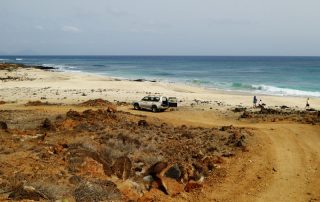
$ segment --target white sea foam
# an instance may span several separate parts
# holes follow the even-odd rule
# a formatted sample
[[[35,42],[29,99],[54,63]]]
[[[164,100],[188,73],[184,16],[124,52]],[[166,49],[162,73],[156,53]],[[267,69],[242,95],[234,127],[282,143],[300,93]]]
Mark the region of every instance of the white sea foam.
[[[305,96],[316,97],[320,97],[320,92],[305,91],[293,89],[285,88],[281,88],[273,86],[267,85],[252,85],[252,88],[257,92],[264,93],[272,95],[289,96],[302,96],[307,97]]]
[[[71,71],[70,69],[77,69],[77,67],[65,65],[59,64],[60,65],[56,64],[42,64],[42,66],[47,67],[52,67],[62,71]],[[81,71],[78,70],[72,70],[72,71],[79,72]]]
[[[22,61],[24,59],[20,58],[16,58],[16,61]]]

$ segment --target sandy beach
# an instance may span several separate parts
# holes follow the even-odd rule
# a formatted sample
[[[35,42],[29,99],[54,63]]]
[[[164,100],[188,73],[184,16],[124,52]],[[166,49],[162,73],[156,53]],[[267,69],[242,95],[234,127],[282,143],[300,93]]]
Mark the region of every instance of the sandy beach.
[[[0,71],[0,78],[14,78],[1,81],[0,90],[0,100],[7,102],[13,102],[24,103],[28,101],[40,100],[57,103],[78,103],[90,99],[100,98],[112,101],[126,102],[130,103],[136,100],[140,100],[143,96],[151,94],[178,97],[180,106],[189,106],[192,104],[201,104],[207,107],[223,109],[223,107],[233,107],[238,105],[246,107],[252,107],[252,100],[253,94],[239,92],[211,90],[199,87],[176,83],[122,80],[109,77],[85,73],[49,71],[31,68],[19,68],[13,71]],[[288,97],[265,95],[257,95],[258,99],[262,99],[263,103],[270,107],[281,106],[285,106],[302,109],[305,108],[306,101],[306,97]],[[311,108],[320,109],[320,98],[311,98],[310,102]]]

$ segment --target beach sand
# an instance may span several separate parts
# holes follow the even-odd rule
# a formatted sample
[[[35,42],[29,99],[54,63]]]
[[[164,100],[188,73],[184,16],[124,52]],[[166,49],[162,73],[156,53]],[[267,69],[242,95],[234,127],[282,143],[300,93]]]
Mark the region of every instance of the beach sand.
[[[200,87],[182,84],[161,82],[121,80],[105,76],[101,76],[85,73],[59,72],[47,71],[31,68],[20,68],[12,72],[4,71],[0,71],[0,78],[6,78],[8,77],[17,78],[16,80],[10,79],[1,81],[0,90],[0,100],[7,102],[13,102],[24,103],[28,101],[40,100],[57,103],[78,103],[90,99],[100,98],[111,101],[128,102],[130,103],[137,100],[140,100],[143,96],[151,94],[177,97],[179,101],[179,106],[189,106],[192,104],[202,103],[209,107],[222,109],[224,107],[230,107],[238,105],[246,107],[252,107],[253,94],[227,91],[210,90]],[[257,95],[258,99],[262,99],[263,103],[271,107],[284,105],[291,107],[303,109],[306,103],[306,97],[291,97],[264,95]],[[320,98],[311,98],[310,102],[311,108],[320,109]]]

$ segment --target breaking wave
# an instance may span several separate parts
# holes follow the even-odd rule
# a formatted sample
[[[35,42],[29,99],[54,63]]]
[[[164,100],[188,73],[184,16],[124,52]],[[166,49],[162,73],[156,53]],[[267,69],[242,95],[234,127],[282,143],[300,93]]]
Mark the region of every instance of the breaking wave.
[[[272,95],[289,96],[301,96],[320,97],[320,92],[310,91],[296,90],[298,89],[282,88],[278,87],[269,85],[255,85],[240,83],[232,83],[231,88],[234,90],[250,91],[253,92],[268,94]]]
[[[82,72],[79,70],[74,70],[78,68],[74,66],[73,66],[58,64],[60,65],[56,64],[42,64],[42,66],[47,67],[52,67],[61,71],[67,71],[78,72]]]

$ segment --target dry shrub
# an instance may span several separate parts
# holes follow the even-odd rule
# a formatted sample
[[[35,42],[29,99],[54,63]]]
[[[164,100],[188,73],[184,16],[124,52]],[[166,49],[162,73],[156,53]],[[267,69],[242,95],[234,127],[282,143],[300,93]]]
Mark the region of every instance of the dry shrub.
[[[88,181],[80,183],[74,192],[74,196],[77,202],[94,202],[98,201],[115,200],[120,200],[122,196],[119,190],[115,184],[113,182],[105,180],[98,180],[96,181]]]
[[[105,147],[101,150],[100,155],[107,159],[112,160],[112,159],[116,159],[122,156],[127,155],[127,153],[123,151],[116,149],[115,148],[106,146],[107,147]]]
[[[128,155],[128,154],[133,152],[137,150],[137,145],[133,143],[125,143],[121,140],[117,139],[109,139],[106,145],[108,149],[107,150],[109,153],[111,155],[109,156],[115,158],[113,157],[119,158],[119,157]],[[117,154],[123,154],[119,156]]]
[[[41,106],[54,105],[49,103],[49,102],[34,101],[33,101],[30,101],[26,103],[25,106]]]
[[[65,196],[71,191],[69,187],[68,189],[68,186],[60,184],[61,185],[53,184],[49,182],[38,181],[30,184],[39,192],[46,196],[47,198],[48,199],[53,201],[54,200],[62,199]]]

